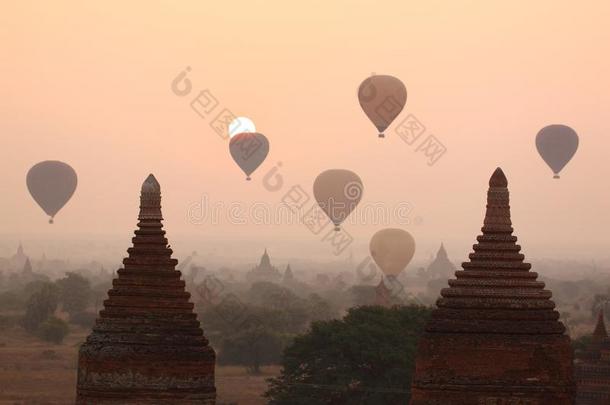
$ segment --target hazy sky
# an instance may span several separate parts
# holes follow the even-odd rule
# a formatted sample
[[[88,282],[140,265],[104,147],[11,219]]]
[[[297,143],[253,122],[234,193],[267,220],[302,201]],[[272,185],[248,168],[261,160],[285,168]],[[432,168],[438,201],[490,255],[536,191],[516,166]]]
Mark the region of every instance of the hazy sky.
[[[151,171],[161,183],[166,228],[174,248],[222,249],[218,253],[233,254],[227,240],[238,240],[256,251],[264,246],[299,253],[300,246],[319,247],[319,256],[333,258],[332,250],[300,224],[237,225],[227,222],[194,224],[188,218],[189,206],[206,198],[210,204],[239,204],[245,212],[254,202],[277,208],[283,195],[296,183],[310,193],[315,175],[328,168],[346,168],[358,173],[366,186],[361,204],[383,203],[391,208],[408,202],[413,223],[405,226],[388,217],[384,224],[347,224],[357,246],[364,246],[376,229],[397,225],[410,231],[419,243],[416,257],[426,257],[444,239],[455,262],[464,259],[482,224],[487,180],[497,165],[503,168],[509,180],[515,228],[527,256],[608,257],[610,149],[608,115],[610,100],[610,4],[605,1],[508,1],[327,1],[146,1],[139,2],[25,1],[4,3],[0,15],[0,173],[0,233],[9,241],[32,238],[54,240],[105,235],[127,246],[136,222],[140,184]],[[251,118],[272,143],[269,157],[248,182],[229,156],[228,143],[214,132],[209,124],[222,107]],[[79,189],[52,226],[28,194],[24,178],[31,165],[43,160],[64,160],[79,173]],[[409,91],[406,108],[381,141],[359,106],[356,94],[359,83],[372,73],[397,75]],[[540,127],[555,123],[570,125],[580,134],[580,149],[557,181],[538,155],[533,141]],[[415,145],[407,145],[393,132],[397,123],[413,113],[448,150],[433,167]],[[213,115],[202,119],[189,104],[205,88],[220,102]],[[181,98],[171,91],[171,81],[187,66],[191,67],[192,94]],[[284,187],[273,193],[262,186],[262,177],[279,162]]]

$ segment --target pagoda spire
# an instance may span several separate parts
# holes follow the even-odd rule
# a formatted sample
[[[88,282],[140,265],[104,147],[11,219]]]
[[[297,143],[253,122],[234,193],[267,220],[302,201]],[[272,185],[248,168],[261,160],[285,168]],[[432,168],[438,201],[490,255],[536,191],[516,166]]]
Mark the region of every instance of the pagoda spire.
[[[441,243],[440,247],[437,253],[437,257],[449,258],[448,257],[448,255],[444,246],[444,243]]]
[[[172,258],[162,223],[160,185],[152,174],[142,184],[137,229],[132,240],[133,246],[127,249],[128,257],[123,259],[124,268],[119,269],[92,332],[80,349],[79,354],[77,390],[77,404],[107,404],[128,403],[149,404],[168,403],[191,404],[214,404],[216,395],[214,383],[215,354],[204,335],[180,272],[175,269],[178,261]]]
[[[605,325],[603,309],[600,309],[599,313],[598,311],[598,316],[596,326],[593,333],[593,341],[596,342],[600,342],[608,338],[608,335],[607,330]]]
[[[25,262],[22,272],[24,274],[31,274],[32,272],[32,266],[28,256]]]
[[[554,310],[555,304],[550,300],[551,292],[544,289],[545,283],[537,280],[538,274],[530,271],[532,265],[525,262],[520,245],[516,244],[517,238],[512,235],[513,231],[510,212],[508,182],[502,170],[497,167],[490,179],[482,234],[477,237],[477,244],[473,245],[474,252],[469,255],[469,261],[462,264],[463,270],[455,272],[457,279],[449,281],[449,287],[442,290],[438,304],[438,314],[429,325],[429,330],[448,331],[478,331],[488,333],[515,333],[520,334],[539,333],[562,334],[565,330],[564,325],[558,321],[559,313]],[[500,313],[495,314],[481,310],[493,308]],[[479,322],[473,323],[473,317],[479,318]]]
[[[497,167],[490,179],[483,225],[469,258],[448,282],[448,287],[443,289],[423,335],[418,344],[411,405],[424,405],[432,403],[455,405],[486,403],[492,392],[496,403],[510,403],[517,398],[524,403],[569,405],[573,403],[573,353],[568,336],[551,299],[552,294],[527,262],[514,235],[511,219],[508,182],[502,170]]]

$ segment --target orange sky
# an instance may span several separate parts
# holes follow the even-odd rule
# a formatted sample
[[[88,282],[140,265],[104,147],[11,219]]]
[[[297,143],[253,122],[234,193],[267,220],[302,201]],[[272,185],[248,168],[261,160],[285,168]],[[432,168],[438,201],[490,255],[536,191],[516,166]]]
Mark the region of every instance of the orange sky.
[[[35,237],[51,239],[106,235],[127,244],[136,222],[139,185],[153,171],[162,185],[165,222],[174,247],[216,248],[215,240],[243,239],[259,250],[262,244],[299,253],[299,244],[320,247],[316,254],[333,259],[331,251],[302,225],[192,224],[187,217],[188,206],[206,196],[212,202],[277,205],[290,185],[299,184],[309,192],[316,175],[327,168],[347,168],[359,174],[366,186],[362,204],[381,202],[391,206],[408,201],[417,223],[405,226],[419,242],[416,257],[426,257],[444,239],[455,261],[464,259],[482,224],[487,178],[500,165],[509,178],[515,227],[527,256],[606,257],[610,224],[608,109],[610,102],[610,5],[606,1],[525,1],[338,1],[194,1],[11,2],[4,5],[0,18],[0,130],[1,212],[0,231],[8,242]],[[412,113],[448,148],[446,154],[432,167],[424,156],[388,130],[388,137],[381,141],[357,103],[356,91],[361,81],[372,73],[397,75],[408,88],[407,106],[397,121]],[[224,108],[251,118],[271,142],[270,155],[248,183],[229,156],[228,145],[188,105],[192,97],[208,88]],[[80,179],[76,193],[51,226],[27,193],[24,176],[31,165],[46,159],[65,161],[74,167]],[[540,128],[553,122],[572,126],[580,135],[580,149],[557,182],[536,152],[533,139]],[[170,91],[171,80],[188,65],[194,93],[181,99]],[[271,193],[261,185],[262,177],[279,161],[285,189]],[[386,225],[351,224],[345,228],[355,237],[355,246],[364,246],[375,231]]]

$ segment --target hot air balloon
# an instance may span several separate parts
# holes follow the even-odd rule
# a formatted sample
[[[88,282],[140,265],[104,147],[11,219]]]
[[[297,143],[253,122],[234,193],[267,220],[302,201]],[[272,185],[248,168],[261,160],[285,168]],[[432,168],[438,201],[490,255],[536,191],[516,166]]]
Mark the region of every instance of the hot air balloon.
[[[398,78],[388,75],[373,75],[362,82],[358,91],[358,98],[362,109],[378,130],[380,139],[384,137],[384,132],[387,128],[400,113],[406,104],[407,96],[406,86]]]
[[[263,134],[246,132],[235,135],[230,139],[229,149],[233,159],[244,172],[247,176],[246,180],[251,180],[250,175],[262,164],[269,152],[269,143],[267,139]]]
[[[536,146],[539,153],[543,159],[552,170],[554,174],[553,178],[559,179],[559,173],[571,159],[577,151],[579,140],[577,133],[570,127],[563,125],[549,125],[540,130],[536,137]]]
[[[395,277],[399,275],[412,259],[415,251],[415,242],[410,233],[404,230],[395,228],[386,228],[375,233],[371,239],[370,244],[370,254],[378,266],[387,277]]]
[[[351,171],[340,169],[333,169],[325,171],[318,175],[314,182],[313,189],[314,195],[317,202],[320,207],[335,225],[335,231],[340,231],[339,226],[355,208],[362,198],[363,188],[362,182],[358,175]]]
[[[54,217],[59,211],[70,199],[76,190],[77,182],[77,175],[73,168],[67,164],[59,161],[43,161],[33,166],[28,172],[26,177],[26,181],[28,189],[33,198],[49,217],[50,215],[49,223],[53,223]]]

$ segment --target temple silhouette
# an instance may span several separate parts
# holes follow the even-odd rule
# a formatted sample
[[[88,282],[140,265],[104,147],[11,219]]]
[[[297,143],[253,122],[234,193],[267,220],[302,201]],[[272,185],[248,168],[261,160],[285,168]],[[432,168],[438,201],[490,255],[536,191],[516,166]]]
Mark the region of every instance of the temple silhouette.
[[[162,228],[161,197],[159,184],[151,173],[142,185],[138,228],[133,239],[133,247],[128,249],[129,256],[123,260],[124,268],[120,269],[92,331],[79,351],[77,388],[77,404],[208,404],[214,404],[216,396],[215,381],[215,354],[203,333],[181,276],[181,272],[175,269],[178,260],[171,258],[172,253]]]
[[[487,207],[482,231],[467,262],[462,264],[463,270],[455,272],[456,278],[450,279],[448,288],[444,288],[418,345],[412,390],[411,405],[458,405],[491,404],[565,405],[573,404],[575,387],[573,377],[573,351],[551,297],[551,291],[544,289],[545,284],[537,279],[539,274],[530,271],[531,265],[526,263],[514,236],[510,216],[508,181],[499,167],[491,176],[487,198]]]
[[[591,341],[582,354],[578,355],[575,364],[575,377],[577,385],[577,390],[576,405],[605,405],[610,404],[610,339],[605,325],[603,309],[598,314],[596,326],[591,337]]]
[[[252,283],[259,282],[280,282],[282,279],[282,275],[277,268],[272,265],[266,248],[260,260],[260,263],[249,271],[246,276],[247,280]]]

